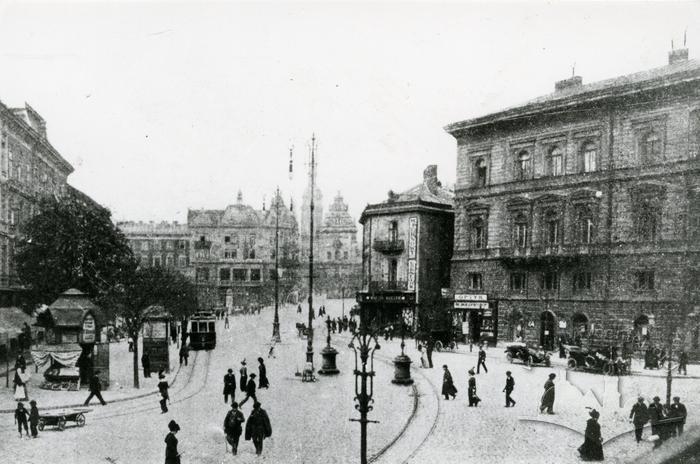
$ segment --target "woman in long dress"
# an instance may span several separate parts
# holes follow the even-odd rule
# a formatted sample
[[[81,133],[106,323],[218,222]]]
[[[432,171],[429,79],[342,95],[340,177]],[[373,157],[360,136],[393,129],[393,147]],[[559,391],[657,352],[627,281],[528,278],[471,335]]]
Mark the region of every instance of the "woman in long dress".
[[[17,401],[27,401],[28,397],[26,385],[26,381],[22,377],[29,377],[25,374],[20,374],[19,371],[15,371],[15,374],[13,382],[14,384],[14,399]]]
[[[602,443],[601,429],[598,423],[599,413],[594,409],[589,413],[591,417],[587,422],[585,433],[585,440],[582,446],[578,448],[581,458],[585,461],[600,461],[604,460],[604,456],[603,452]]]
[[[452,377],[447,365],[443,365],[444,375],[443,373],[442,395],[444,395],[445,399],[448,400],[450,395],[454,399],[456,395],[457,391],[456,387],[454,385]]]
[[[420,354],[420,360],[422,369],[423,368],[428,368],[428,363],[427,356],[423,347],[420,343],[418,346],[418,350]]]

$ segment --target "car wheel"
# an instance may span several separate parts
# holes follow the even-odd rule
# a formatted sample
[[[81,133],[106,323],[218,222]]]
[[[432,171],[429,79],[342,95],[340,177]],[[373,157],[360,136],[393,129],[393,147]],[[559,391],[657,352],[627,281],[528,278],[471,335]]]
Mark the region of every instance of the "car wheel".
[[[37,427],[39,431],[43,431],[45,427],[46,423],[44,419],[43,418],[39,420]]]
[[[439,352],[442,351],[443,347],[442,343],[439,341],[438,340],[435,344],[435,350]]]
[[[567,362],[567,367],[573,369],[577,367],[577,363],[575,359],[571,358],[569,358]]]
[[[85,418],[84,414],[81,413],[76,416],[76,422],[78,426],[79,427],[83,427],[85,424]]]

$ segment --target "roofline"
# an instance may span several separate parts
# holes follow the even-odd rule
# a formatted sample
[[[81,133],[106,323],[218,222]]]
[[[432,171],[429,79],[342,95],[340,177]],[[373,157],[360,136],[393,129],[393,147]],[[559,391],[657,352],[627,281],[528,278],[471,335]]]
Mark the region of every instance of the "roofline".
[[[554,100],[538,103],[528,103],[482,116],[453,123],[447,125],[442,128],[451,135],[457,137],[457,133],[464,130],[487,126],[500,122],[509,121],[525,117],[534,116],[549,110],[554,110],[567,107],[573,107],[604,100],[623,97],[659,89],[666,88],[700,80],[700,74],[698,69],[692,69],[675,75],[657,77],[641,83],[628,83],[601,89],[585,91]]]
[[[358,222],[363,225],[366,216],[377,216],[386,214],[410,212],[418,211],[454,214],[454,206],[441,203],[426,202],[421,200],[416,201],[409,201],[389,203],[383,203],[367,205],[361,214]]]

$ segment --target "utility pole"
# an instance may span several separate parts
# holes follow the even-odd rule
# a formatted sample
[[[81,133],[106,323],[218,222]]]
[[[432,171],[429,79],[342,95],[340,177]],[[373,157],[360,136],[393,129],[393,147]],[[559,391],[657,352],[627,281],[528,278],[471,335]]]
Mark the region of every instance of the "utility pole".
[[[311,186],[310,197],[310,221],[309,256],[309,285],[308,308],[308,325],[307,346],[306,361],[311,363],[313,369],[313,258],[314,222],[314,204],[315,182],[315,134],[312,134],[311,153],[310,188]]]
[[[279,261],[278,257],[279,253],[279,204],[280,196],[279,187],[277,185],[275,203],[275,308],[273,326],[273,338],[275,342],[281,342],[279,322],[279,266]]]

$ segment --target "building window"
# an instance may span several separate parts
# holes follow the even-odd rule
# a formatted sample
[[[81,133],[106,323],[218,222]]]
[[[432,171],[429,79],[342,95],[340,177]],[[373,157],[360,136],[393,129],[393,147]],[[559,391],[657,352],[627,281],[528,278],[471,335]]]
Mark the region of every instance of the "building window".
[[[482,290],[483,288],[482,278],[482,274],[480,273],[471,273],[468,275],[469,289],[472,290]]]
[[[186,241],[182,240],[180,241],[179,242],[179,247],[182,251],[183,250],[186,248]]]
[[[142,241],[140,246],[142,251],[147,251],[149,247],[149,245],[147,241]]]
[[[654,271],[644,270],[646,271],[638,271],[634,273],[635,289],[641,291],[647,291],[654,290],[654,279],[655,281]]]
[[[185,256],[179,256],[178,261],[179,267],[187,267],[187,257]]]
[[[208,281],[209,279],[209,269],[207,268],[196,268],[195,272],[196,280],[199,281]]]
[[[545,232],[545,244],[548,246],[558,245],[560,238],[560,221],[559,214],[555,211],[549,210],[545,215],[544,234]]]
[[[528,179],[532,177],[532,158],[530,152],[527,150],[522,150],[518,152],[516,159],[516,176],[517,180],[521,180]]]
[[[592,211],[587,207],[581,207],[577,209],[576,218],[576,226],[575,230],[576,234],[576,239],[578,243],[589,244],[593,242],[594,234],[594,224]]]
[[[161,262],[161,257],[159,256],[154,256],[153,259],[153,266],[156,267],[160,267],[162,263]]]
[[[225,236],[224,239],[224,243],[228,244],[229,242],[230,244],[231,238],[230,236],[229,236]]]
[[[471,238],[471,245],[473,249],[481,249],[486,247],[486,229],[485,224],[483,218],[479,217],[472,220],[470,228]]]
[[[167,250],[171,250],[175,248],[174,247],[173,241],[169,240],[168,240],[164,243],[166,243],[166,248]]]
[[[340,260],[341,253],[340,250],[336,250],[335,253],[335,259],[336,261]]]
[[[249,258],[251,259],[255,259],[256,256],[255,249],[251,249],[249,254]]]
[[[513,238],[513,247],[523,248],[527,246],[528,224],[527,217],[523,213],[519,213],[516,217],[514,221]]]
[[[168,254],[166,257],[166,267],[173,267],[174,265],[174,258],[172,255]]]
[[[259,269],[251,269],[250,274],[251,281],[260,281],[261,279],[261,270]]]
[[[573,274],[573,291],[576,292],[576,291],[589,290],[591,289],[591,278],[592,276],[590,272],[578,272]]]
[[[520,272],[515,272],[510,274],[510,289],[516,291],[520,291],[526,289],[526,273]]]
[[[597,147],[595,143],[590,141],[583,144],[581,150],[581,163],[582,171],[586,173],[596,171],[597,167]]]
[[[201,242],[205,242],[206,240],[206,236],[202,235],[201,237],[200,235],[199,241]]]
[[[550,291],[553,290],[557,290],[559,287],[559,277],[557,272],[551,271],[542,273],[541,284],[540,283],[541,289]]]
[[[563,174],[563,153],[560,147],[556,146],[551,149],[549,153],[547,166],[548,170],[548,174],[551,176],[559,176]]]
[[[392,259],[389,263],[389,269],[388,282],[392,283],[396,283],[397,279],[397,272],[398,264],[396,259]]]
[[[332,253],[331,251],[327,251],[327,259],[329,262],[332,258]]]
[[[487,161],[483,158],[478,158],[474,164],[475,183],[475,187],[483,187],[487,185]]]
[[[394,242],[398,241],[398,222],[396,221],[391,221],[389,225],[389,241]]]
[[[231,257],[231,253],[229,251],[225,251],[224,254],[224,258],[226,259],[230,259]]]
[[[348,256],[348,251],[344,251],[343,254],[343,259],[346,260],[348,259],[349,255]]]
[[[229,281],[231,278],[231,270],[228,268],[223,268],[219,269],[219,280],[224,281]]]
[[[652,130],[643,134],[640,141],[640,149],[643,163],[653,163],[660,160],[662,152],[662,140],[656,132]]]
[[[661,212],[659,205],[651,199],[643,199],[637,203],[637,234],[639,239],[643,241],[654,241],[656,238]]]

